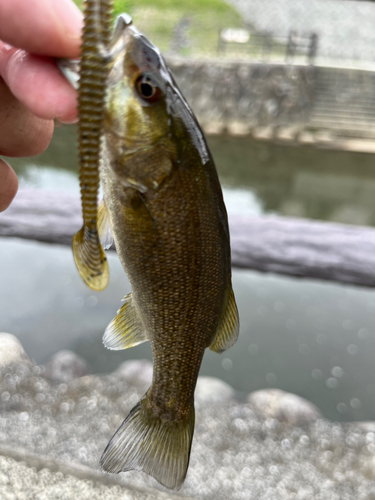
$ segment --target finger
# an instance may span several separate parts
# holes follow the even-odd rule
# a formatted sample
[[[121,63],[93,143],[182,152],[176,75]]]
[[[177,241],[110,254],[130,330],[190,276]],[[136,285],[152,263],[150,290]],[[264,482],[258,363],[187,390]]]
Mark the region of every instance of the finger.
[[[77,6],[70,0],[0,0],[0,39],[16,47],[24,49],[32,53],[56,57],[76,58],[79,54],[80,36],[82,25],[82,15]]]
[[[4,161],[0,159],[0,212],[5,210],[9,206],[15,195],[17,191],[18,187],[18,182],[17,177],[15,173],[11,167]]]
[[[32,156],[41,153],[48,145],[52,137],[54,125],[52,120],[45,120],[35,116],[21,103],[12,94],[4,82],[0,77],[0,100],[2,107],[0,117],[0,154],[7,156],[13,157]]]
[[[77,115],[76,104],[76,92],[64,78],[53,61],[47,58],[44,58],[26,53],[22,50],[8,49],[7,52],[3,51],[2,63],[0,60],[0,73],[15,96],[33,113],[37,116],[44,119],[51,119],[56,118],[61,121],[68,122],[75,121]]]

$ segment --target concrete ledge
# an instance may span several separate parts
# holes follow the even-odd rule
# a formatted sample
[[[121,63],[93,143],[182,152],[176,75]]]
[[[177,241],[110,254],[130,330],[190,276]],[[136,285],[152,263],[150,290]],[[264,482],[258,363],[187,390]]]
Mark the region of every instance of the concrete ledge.
[[[192,500],[185,496],[177,493],[165,492],[160,491],[146,487],[140,487],[126,484],[123,478],[117,475],[110,475],[91,468],[77,462],[69,464],[33,453],[24,448],[11,446],[4,444],[0,444],[0,456],[9,458],[17,462],[21,462],[25,467],[34,469],[37,472],[46,469],[54,474],[58,473],[63,474],[67,478],[60,478],[60,489],[63,494],[64,490],[68,490],[69,480],[69,475],[83,481],[91,481],[95,484],[89,486],[95,491],[95,485],[112,486],[118,486],[122,488],[123,492],[128,494],[125,498],[131,498],[135,500],[169,500],[183,498],[186,500]],[[123,498],[121,492],[118,497]]]
[[[375,286],[375,230],[371,228],[303,219],[296,219],[273,216],[255,217],[251,218],[229,214],[233,266],[294,276],[323,279],[364,286]]]

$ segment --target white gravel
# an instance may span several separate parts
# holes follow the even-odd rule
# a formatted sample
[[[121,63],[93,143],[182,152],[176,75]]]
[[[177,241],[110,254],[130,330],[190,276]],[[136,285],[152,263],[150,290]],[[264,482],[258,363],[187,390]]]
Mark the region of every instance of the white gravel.
[[[196,427],[190,466],[186,482],[179,494],[186,497],[203,499],[264,500],[300,499],[331,500],[367,500],[375,498],[375,433],[353,424],[340,424],[321,420],[304,427],[293,427],[273,419],[259,417],[252,411],[251,406],[226,397],[205,399],[203,390],[196,402]],[[109,439],[132,407],[147,388],[147,377],[141,380],[125,370],[105,376],[86,376],[66,384],[49,382],[42,376],[43,368],[12,364],[0,372],[0,446],[22,447],[33,453],[61,461],[72,467],[77,463],[96,469],[100,455]],[[119,480],[128,486],[141,488],[146,486],[161,489],[153,479],[141,473],[130,472],[119,475]],[[46,472],[25,471],[28,483],[43,493]],[[11,490],[6,478],[17,465],[2,458],[0,465],[4,486],[17,498],[27,498]],[[89,487],[68,478],[65,484],[77,492],[75,498],[85,499],[79,488]],[[109,489],[114,498],[126,498],[121,490]],[[53,493],[48,498],[41,494],[34,499],[60,498]],[[91,498],[101,498],[101,488]],[[55,477],[55,485],[63,480]],[[61,498],[71,499],[68,495]]]

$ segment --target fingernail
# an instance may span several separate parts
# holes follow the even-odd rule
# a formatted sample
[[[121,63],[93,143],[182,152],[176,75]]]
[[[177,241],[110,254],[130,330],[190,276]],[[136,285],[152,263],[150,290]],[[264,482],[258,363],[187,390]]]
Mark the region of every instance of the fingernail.
[[[74,117],[76,118],[69,118],[65,119],[57,118],[58,122],[62,123],[63,124],[74,124],[78,123],[78,117]]]

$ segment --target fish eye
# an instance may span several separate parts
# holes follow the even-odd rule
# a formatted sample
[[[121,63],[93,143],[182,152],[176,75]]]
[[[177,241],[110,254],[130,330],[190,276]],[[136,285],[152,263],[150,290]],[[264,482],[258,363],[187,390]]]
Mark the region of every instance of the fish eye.
[[[149,102],[154,102],[160,98],[161,92],[159,88],[151,78],[147,75],[140,75],[136,81],[136,87],[137,91],[141,98]]]

